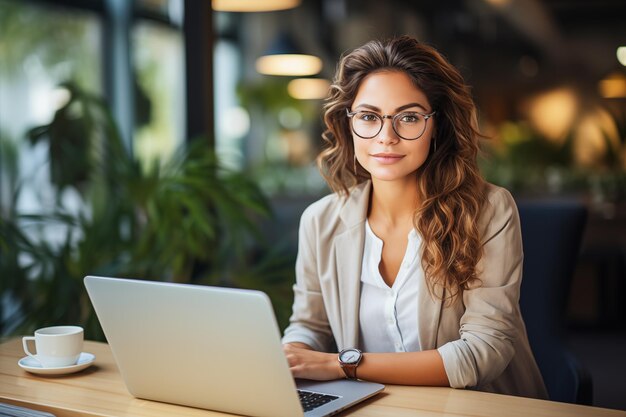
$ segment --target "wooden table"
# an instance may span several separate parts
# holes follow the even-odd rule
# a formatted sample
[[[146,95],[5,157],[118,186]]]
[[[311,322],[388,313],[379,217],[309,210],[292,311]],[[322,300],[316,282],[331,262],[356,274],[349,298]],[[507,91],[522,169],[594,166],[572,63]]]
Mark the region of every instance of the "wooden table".
[[[84,350],[96,355],[95,364],[82,372],[66,376],[44,377],[30,374],[19,367],[17,361],[24,356],[20,339],[12,339],[0,345],[0,402],[51,412],[59,417],[112,416],[144,416],[148,417],[193,416],[228,416],[228,414],[138,399],[128,393],[107,344],[87,341]],[[548,416],[553,417],[587,416],[591,417],[626,416],[626,411],[613,410],[531,399],[448,388],[387,386],[384,392],[342,413],[341,416],[383,417],[402,416],[488,416],[498,417],[507,416]]]

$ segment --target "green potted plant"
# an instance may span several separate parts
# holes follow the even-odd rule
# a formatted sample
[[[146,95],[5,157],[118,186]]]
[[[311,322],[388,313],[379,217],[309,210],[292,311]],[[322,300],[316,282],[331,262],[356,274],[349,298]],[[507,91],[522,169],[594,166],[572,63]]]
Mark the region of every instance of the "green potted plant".
[[[124,147],[117,128],[105,103],[97,97],[82,91],[73,84],[66,84],[72,98],[58,111],[50,123],[30,130],[28,136],[32,142],[46,141],[49,145],[50,175],[56,198],[53,206],[36,213],[18,213],[13,202],[19,197],[20,187],[14,187],[11,199],[3,208],[0,220],[0,266],[2,305],[12,305],[12,311],[2,311],[1,333],[24,333],[48,324],[72,323],[84,325],[87,338],[102,340],[103,336],[81,281],[87,274],[192,283],[252,287],[267,290],[276,304],[284,308],[292,278],[292,255],[264,244],[256,226],[259,220],[271,214],[268,202],[256,184],[244,174],[223,169],[206,141],[198,139],[179,150],[170,161],[145,169]],[[81,207],[72,209],[65,206],[60,195],[69,189],[80,197]],[[285,313],[278,313],[282,323],[286,318]]]

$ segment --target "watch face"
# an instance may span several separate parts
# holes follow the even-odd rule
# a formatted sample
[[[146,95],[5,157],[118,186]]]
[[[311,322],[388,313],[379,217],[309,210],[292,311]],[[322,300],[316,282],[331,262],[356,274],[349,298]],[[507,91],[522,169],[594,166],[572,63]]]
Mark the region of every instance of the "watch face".
[[[357,350],[353,349],[347,349],[341,353],[340,358],[341,362],[348,364],[356,363],[358,362],[360,357],[361,357],[361,353]]]

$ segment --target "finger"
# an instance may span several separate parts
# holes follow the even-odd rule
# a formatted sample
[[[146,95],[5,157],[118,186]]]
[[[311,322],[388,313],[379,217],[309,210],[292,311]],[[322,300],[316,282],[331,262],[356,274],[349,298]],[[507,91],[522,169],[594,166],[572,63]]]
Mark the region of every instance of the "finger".
[[[284,344],[283,347],[283,351],[286,353],[291,353],[296,351],[298,349],[296,348],[290,344]]]

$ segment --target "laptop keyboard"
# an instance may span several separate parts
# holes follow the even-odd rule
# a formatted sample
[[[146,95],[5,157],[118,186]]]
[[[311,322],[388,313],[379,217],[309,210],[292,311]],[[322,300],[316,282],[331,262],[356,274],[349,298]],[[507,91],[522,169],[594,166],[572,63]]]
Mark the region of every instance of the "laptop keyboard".
[[[319,407],[332,401],[340,397],[332,395],[327,394],[323,394],[315,392],[302,390],[298,390],[300,401],[305,413]]]

